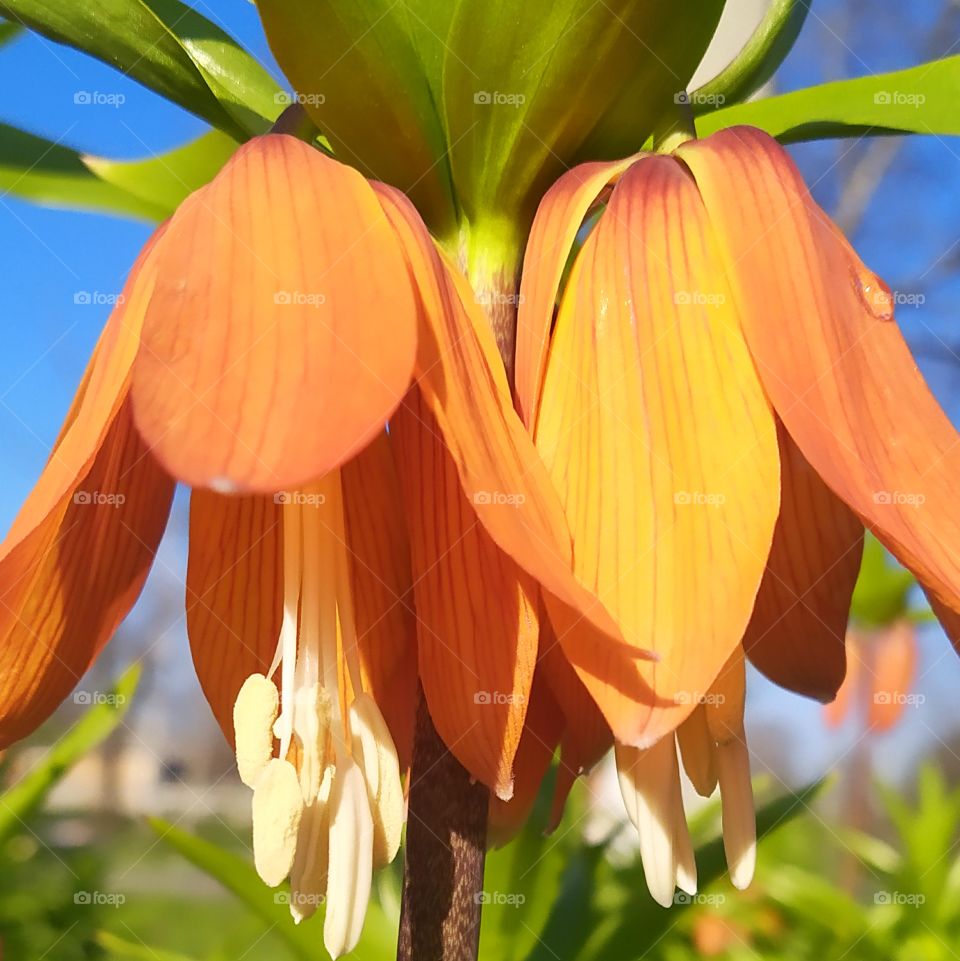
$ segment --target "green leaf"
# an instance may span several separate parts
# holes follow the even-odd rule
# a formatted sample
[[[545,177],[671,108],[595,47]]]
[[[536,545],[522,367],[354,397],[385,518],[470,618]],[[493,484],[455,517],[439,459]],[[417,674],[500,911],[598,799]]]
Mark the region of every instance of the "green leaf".
[[[156,947],[128,941],[119,937],[109,931],[99,931],[96,936],[96,943],[108,953],[108,957],[114,961],[193,961],[184,955],[163,950]]]
[[[718,105],[738,103],[747,99],[771,79],[794,45],[809,12],[811,0],[773,0],[760,24],[741,52],[722,72],[691,95],[691,104],[695,114],[706,112]]]
[[[828,83],[768,98],[724,108],[699,118],[696,128],[701,136],[736,124],[747,124],[761,128],[786,143],[823,139],[861,136],[865,134],[918,134],[960,135],[960,112],[956,108],[960,95],[960,54],[900,71]]]
[[[180,0],[88,0],[68,4],[55,0],[0,0],[0,13],[49,38],[90,54],[239,139],[265,131],[284,106],[283,93],[264,68],[226,33]],[[92,92],[77,90],[74,96],[82,98]]]
[[[232,893],[283,940],[295,956],[306,961],[315,961],[329,957],[322,946],[323,906],[314,917],[300,925],[294,923],[289,911],[289,890],[287,886],[275,889],[268,888],[257,875],[252,863],[211,843],[188,833],[159,818],[149,818],[148,823],[163,843],[168,845]],[[362,937],[356,949],[356,957],[392,957],[396,948],[395,933],[378,904],[370,903]]]
[[[124,215],[155,222],[167,218],[188,194],[209,182],[239,145],[232,139],[216,130],[169,152],[142,160],[117,160],[82,154],[66,146],[0,123],[0,191],[43,205]]]
[[[907,615],[910,594],[916,583],[913,575],[895,560],[872,534],[868,533],[864,543],[863,560],[851,603],[851,617],[854,623],[870,627],[886,627]]]
[[[218,131],[212,131],[170,152],[142,160],[122,161],[90,156],[82,158],[87,167],[102,180],[119,188],[153,206],[167,217],[190,193],[211,181],[239,146],[235,140]]]
[[[48,794],[77,761],[103,741],[121,722],[127,710],[140,676],[140,665],[134,665],[126,671],[111,689],[108,696],[85,712],[78,722],[51,747],[44,757],[17,783],[0,796],[0,845],[18,831],[23,822],[42,804]]]
[[[6,21],[0,22],[0,47],[4,46],[11,42],[23,33],[23,27],[19,24]]]

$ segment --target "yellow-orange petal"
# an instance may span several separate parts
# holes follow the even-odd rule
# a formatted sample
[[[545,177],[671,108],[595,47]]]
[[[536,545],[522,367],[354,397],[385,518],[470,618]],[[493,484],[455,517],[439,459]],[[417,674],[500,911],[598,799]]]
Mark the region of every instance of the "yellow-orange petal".
[[[835,697],[846,672],[845,638],[851,600],[862,558],[864,530],[862,522],[821,480],[780,425],[779,431],[781,470],[781,505],[770,555],[743,644],[754,666],[780,686],[825,702]]]
[[[414,388],[390,424],[398,456],[397,462],[407,508],[418,631],[418,659],[421,682],[431,717],[443,741],[466,769],[505,800],[513,793],[513,761],[520,741],[536,662],[538,626],[535,605],[536,584],[491,539],[462,490],[456,469],[444,445],[433,415]]]
[[[227,496],[197,489],[191,494],[186,603],[187,629],[196,673],[208,702],[228,741],[233,744],[233,705],[244,682],[252,674],[266,674],[274,654],[280,629],[283,583],[282,534],[281,506],[270,496]]]
[[[214,181],[188,198],[175,213],[156,252],[158,278],[144,321],[142,349],[136,361],[133,394],[136,424],[170,473],[193,486],[267,493],[297,487],[338,467],[375,437],[407,389],[412,371],[416,338],[415,302],[402,253],[373,191],[360,174],[293,137],[275,134],[256,138],[238,150]]]
[[[619,663],[650,655],[624,643],[616,625],[591,592],[584,588],[572,574],[570,535],[557,494],[513,406],[502,363],[486,319],[461,273],[441,256],[409,201],[399,192],[382,184],[376,187],[388,217],[401,238],[421,301],[416,375],[422,396],[433,416],[467,498],[491,539],[515,562],[576,613],[576,617],[597,629],[592,641],[611,648]]]
[[[606,210],[574,263],[550,347],[534,440],[563,499],[573,537],[576,574],[613,613],[625,638],[638,649],[654,650],[658,661],[633,660],[626,671],[616,668],[589,633],[560,624],[550,608],[561,646],[622,743],[643,746],[672,731],[692,710],[744,635],[768,556],[779,504],[779,460],[774,420],[740,330],[738,312],[717,255],[717,244],[695,186],[676,160],[651,156],[635,163],[619,180]],[[652,689],[660,704],[644,708],[644,686]]]
[[[916,634],[914,625],[907,620],[900,620],[886,628],[876,632],[870,640],[868,668],[870,673],[870,698],[867,708],[868,725],[872,730],[883,733],[894,727],[902,717],[906,706],[910,703],[916,673],[917,655]]]
[[[399,482],[388,436],[382,432],[373,443],[341,469],[347,554],[353,598],[353,611],[364,681],[385,718],[400,759],[401,772],[409,768],[416,706],[417,680],[417,651],[408,537]]]
[[[73,479],[72,485],[38,517],[38,506],[54,483],[41,481],[4,544],[0,558],[0,748],[28,734],[51,713],[77,683],[130,610],[141,591],[166,524],[174,488],[172,480],[161,470],[133,428],[128,405],[119,407],[91,459]],[[81,408],[55,452],[50,465],[57,462],[59,452],[73,447],[72,433],[86,416]],[[80,408],[92,400],[90,380]]]
[[[737,127],[680,148],[678,154],[693,172],[720,241],[720,247],[741,311],[745,334],[767,393],[795,443],[829,487],[859,515],[887,548],[952,609],[960,609],[960,512],[956,496],[956,478],[960,472],[960,438],[930,392],[895,322],[891,296],[879,279],[865,267],[823,211],[814,202],[789,156],[773,139],[756,129]]]
[[[833,700],[823,706],[823,717],[827,726],[834,729],[840,727],[859,705],[860,693],[863,687],[865,674],[862,662],[862,653],[865,635],[851,627],[845,637],[846,665],[844,678]]]
[[[606,186],[620,175],[636,159],[631,157],[620,161],[587,163],[574,167],[555,182],[541,200],[527,243],[518,305],[515,390],[519,412],[529,429],[534,423],[544,374],[550,332],[563,271],[588,210]]]

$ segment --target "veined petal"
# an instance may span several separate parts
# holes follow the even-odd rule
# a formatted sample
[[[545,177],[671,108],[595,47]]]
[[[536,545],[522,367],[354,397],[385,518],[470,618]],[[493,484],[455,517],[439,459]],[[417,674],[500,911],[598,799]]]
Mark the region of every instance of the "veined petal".
[[[779,430],[781,469],[781,506],[770,555],[743,644],[753,664],[772,681],[786,688],[825,701],[833,700],[846,672],[845,638],[851,600],[862,558],[864,530],[862,522],[820,479],[781,426]]]
[[[621,161],[586,163],[573,168],[558,179],[543,197],[529,235],[525,254],[517,318],[516,385],[517,406],[525,424],[531,429],[534,422],[545,368],[550,331],[553,323],[555,306],[564,268],[584,219],[590,207],[607,184],[615,179],[637,159],[632,157]]]
[[[341,475],[354,618],[364,680],[387,721],[403,770],[409,768],[416,706],[417,676],[416,626],[413,605],[409,547],[401,491],[388,436],[382,432],[373,443],[342,468]]]
[[[928,389],[893,318],[892,299],[881,282],[863,264],[811,196],[787,153],[772,139],[757,129],[738,127],[681,147],[677,153],[692,171],[721,242],[720,247],[741,310],[745,334],[766,391],[795,443],[831,489],[856,511],[878,538],[950,608],[960,611],[960,510],[957,506],[956,479],[960,470],[960,438]]]
[[[73,484],[38,517],[38,507],[51,488],[42,481],[20,515],[29,514],[29,523],[19,520],[2,548],[0,571],[0,748],[26,735],[48,717],[79,680],[132,607],[140,593],[165,528],[174,489],[173,481],[161,470],[133,428],[128,405],[120,406],[91,460],[73,480]],[[52,457],[53,464],[83,416],[82,409]],[[89,385],[82,406],[92,398]]]
[[[344,463],[379,433],[409,384],[415,351],[416,310],[407,270],[397,241],[371,188],[357,172],[290,136],[268,135],[254,139],[237,151],[213,182],[188,198],[175,214],[156,253],[158,278],[147,312],[132,388],[137,425],[171,474],[193,486],[268,492],[297,487]]]
[[[386,212],[402,241],[421,301],[416,373],[420,391],[433,416],[467,498],[491,539],[522,568],[601,633],[593,635],[594,643],[609,646],[621,662],[649,655],[623,643],[617,627],[596,598],[577,581],[572,572],[570,536],[556,492],[513,406],[503,367],[492,334],[462,275],[442,258],[411,204],[397,190],[378,184],[377,190]]]
[[[616,668],[589,633],[554,622],[563,650],[623,744],[644,746],[672,731],[693,709],[743,636],[768,557],[779,503],[779,461],[774,420],[740,330],[736,307],[717,255],[716,242],[693,182],[673,159],[652,156],[637,162],[621,177],[603,217],[586,242],[572,270],[551,344],[534,438],[561,496],[573,535],[576,574],[612,612],[628,642],[659,655],[654,663],[634,658],[627,671]],[[660,703],[652,708],[644,690],[650,687]]]
[[[234,743],[233,708],[242,685],[251,674],[266,674],[276,649],[282,614],[283,571],[281,506],[271,497],[219,495],[210,491],[194,490],[191,495],[186,607],[187,627],[196,674],[206,697],[229,743]]]
[[[415,388],[390,423],[409,517],[417,618],[420,677],[431,716],[440,736],[467,770],[505,800],[513,792],[513,762],[521,737],[537,654],[536,584],[492,540],[465,495],[434,418]],[[505,504],[498,509],[506,512],[515,508]]]

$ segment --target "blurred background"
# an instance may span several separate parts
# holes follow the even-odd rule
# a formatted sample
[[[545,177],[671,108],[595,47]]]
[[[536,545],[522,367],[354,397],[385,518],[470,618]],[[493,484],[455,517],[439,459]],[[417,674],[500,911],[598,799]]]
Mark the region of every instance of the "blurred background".
[[[185,632],[186,498],[181,495],[142,600],[75,695],[39,733],[0,761],[0,788],[35,778],[33,796],[0,798],[0,841],[6,845],[0,870],[0,933],[8,958],[224,958],[321,957],[309,936],[289,938],[269,892],[261,908],[216,881],[208,850],[170,842],[178,834],[146,817],[162,817],[248,863],[248,792],[242,786],[192,672]],[[960,762],[960,664],[916,592],[874,545],[867,588],[895,599],[886,623],[861,624],[859,653],[876,669],[831,713],[750,675],[747,725],[754,767],[774,797],[831,775],[819,791],[778,810],[783,823],[763,844],[758,884],[747,897],[734,899],[724,880],[668,921],[648,911],[652,935],[593,948],[589,957],[960,957],[958,841]],[[0,355],[0,529],[6,530],[42,468],[102,326],[150,225],[111,217],[39,208],[0,193],[1,313],[6,341]],[[847,233],[864,259],[898,294],[897,317],[932,388],[955,423],[960,417],[960,144],[934,136],[829,142],[791,147],[816,197]],[[203,132],[205,124],[90,58],[25,32],[0,50],[0,120],[77,149],[115,157],[144,157],[173,147]],[[910,66],[960,49],[960,3],[949,0],[815,0],[799,42],[775,78],[776,91]],[[567,865],[612,841],[608,907],[627,897],[633,855],[618,829],[619,800],[609,772],[599,771],[579,793],[577,813],[540,849],[539,862]],[[764,11],[764,0],[732,0],[698,79],[709,79],[738,50]],[[252,3],[193,4],[233,35],[282,79],[270,56]],[[529,951],[566,959],[574,942],[539,929]],[[61,779],[49,746],[63,743],[76,736],[70,771]],[[135,697],[111,686],[131,663],[141,668]],[[380,893],[386,931],[397,906],[389,877]],[[706,844],[717,813],[707,804],[699,826]],[[494,925],[517,925],[490,909]],[[356,956],[378,956],[365,940]]]

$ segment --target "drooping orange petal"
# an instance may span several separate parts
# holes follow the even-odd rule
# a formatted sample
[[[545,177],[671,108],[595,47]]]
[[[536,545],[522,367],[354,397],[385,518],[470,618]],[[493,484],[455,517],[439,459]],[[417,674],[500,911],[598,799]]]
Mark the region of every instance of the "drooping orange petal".
[[[591,592],[578,583],[572,572],[570,535],[558,497],[530,439],[512,405],[509,389],[493,336],[462,275],[443,260],[409,201],[395,189],[376,185],[385,210],[402,240],[421,300],[416,376],[423,398],[432,413],[470,504],[492,540],[527,572],[571,609],[575,617],[594,627],[593,643],[609,649],[606,656],[628,671],[634,660],[650,655],[624,643],[616,625]]]
[[[104,330],[47,465],[0,547],[0,747],[28,734],[54,710],[89,666],[137,600],[166,524],[174,484],[161,470],[135,432],[126,400],[131,362],[136,354],[143,298],[131,296],[132,281],[140,273],[144,290],[149,288],[151,240],[138,259],[122,297]]]
[[[825,485],[781,426],[779,430],[781,469],[781,505],[770,556],[743,644],[753,664],[771,680],[786,688],[827,702],[834,698],[846,672],[845,638],[851,600],[862,557],[864,531],[862,522]]]
[[[191,494],[186,608],[187,628],[196,673],[209,704],[229,743],[233,743],[233,706],[243,682],[253,673],[266,673],[276,649],[281,619],[283,575],[281,506],[270,496],[227,496],[196,489]]]
[[[402,770],[410,765],[417,690],[417,651],[408,537],[399,482],[387,434],[381,433],[374,442],[341,469],[348,560],[353,593],[353,607],[364,681],[382,711],[398,751]]]
[[[529,818],[560,739],[563,727],[563,714],[551,693],[542,672],[536,671],[534,678],[522,734],[515,761],[514,794],[508,802],[491,795],[489,809],[489,842],[496,846],[503,846],[520,831]]]
[[[673,159],[652,156],[635,163],[620,179],[605,213],[586,242],[572,270],[551,344],[534,440],[564,501],[573,536],[576,574],[607,605],[630,643],[656,651],[658,662],[633,661],[630,673],[615,669],[588,634],[553,620],[565,653],[622,742],[644,746],[673,730],[691,711],[743,637],[769,553],[779,502],[779,461],[774,420],[744,342],[724,272],[717,262],[716,243],[694,184]],[[663,703],[642,709],[647,684]]]
[[[557,180],[541,200],[527,243],[518,308],[515,388],[519,412],[528,428],[533,426],[545,368],[549,336],[562,275],[578,232],[590,207],[606,185],[617,178],[636,159],[632,157],[621,161],[586,163],[573,168]]]
[[[829,728],[835,729],[840,727],[852,713],[858,709],[862,700],[859,694],[864,685],[864,674],[862,656],[863,635],[851,628],[847,633],[845,646],[847,651],[845,675],[833,701],[824,705],[823,710],[824,721]]]
[[[157,251],[158,278],[147,312],[132,390],[137,425],[170,473],[193,486],[268,492],[297,487],[344,463],[377,435],[409,385],[415,351],[416,325],[413,293],[398,243],[371,188],[357,172],[286,134],[255,138],[237,151],[214,181],[188,198],[175,214]]]
[[[701,142],[685,144],[677,153],[692,171],[721,242],[720,246],[741,312],[745,334],[767,394],[801,452],[832,490],[855,510],[886,547],[952,609],[960,610],[960,519],[955,483],[960,470],[960,438],[928,389],[892,316],[892,300],[881,281],[868,271],[811,196],[787,153],[767,135],[751,128],[729,128]]]
[[[21,539],[6,545],[0,565],[0,747],[28,734],[53,711],[75,685],[116,630],[139,596],[167,522],[174,484],[151,457],[132,426],[128,406],[122,406],[87,471],[76,479],[74,487]]]
[[[871,638],[870,667],[870,698],[867,708],[868,724],[874,731],[882,733],[894,727],[902,717],[906,706],[911,703],[913,686],[916,674],[917,650],[914,624],[901,620],[878,632]]]
[[[490,787],[500,798],[509,799],[513,790],[513,760],[519,745],[536,661],[538,627],[535,604],[536,584],[492,540],[465,495],[432,413],[414,388],[391,422],[391,433],[398,455],[398,466],[407,506],[417,619],[420,676],[431,717],[442,739],[471,775]],[[502,511],[515,509],[504,503]]]

